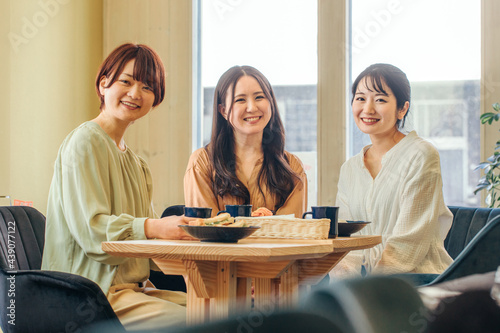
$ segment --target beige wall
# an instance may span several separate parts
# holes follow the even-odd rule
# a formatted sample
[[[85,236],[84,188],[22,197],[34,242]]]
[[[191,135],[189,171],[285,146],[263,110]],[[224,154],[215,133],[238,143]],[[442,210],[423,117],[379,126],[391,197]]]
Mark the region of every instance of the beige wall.
[[[347,45],[347,6],[345,0],[318,0],[318,85],[317,89],[318,109],[317,123],[318,133],[317,137],[318,153],[318,205],[335,205],[338,179],[341,167],[346,158],[346,78],[346,48],[341,46]]]
[[[500,26],[498,23],[498,16],[500,13],[500,2],[495,0],[482,0],[482,45],[481,56],[482,60],[481,73],[482,80],[481,85],[482,102],[481,103],[481,113],[492,112],[492,104],[496,103],[500,103],[500,68],[499,64],[500,48]],[[484,161],[493,154],[496,142],[500,139],[500,122],[496,122],[491,125],[481,125],[481,161]]]
[[[481,7],[482,42],[481,59],[481,113],[492,112],[492,104],[496,103],[500,103],[500,68],[498,59],[500,54],[500,27],[498,24],[498,15],[500,12],[500,2],[495,0],[482,0]],[[494,153],[495,144],[500,138],[500,122],[495,122],[491,125],[481,125],[480,131],[481,149],[481,162],[485,161],[489,157]],[[481,191],[481,205],[485,207],[485,201],[486,195],[485,191]]]
[[[104,53],[107,54],[120,44],[126,42],[144,43],[154,48],[162,58],[167,72],[165,100],[147,116],[128,128],[126,135],[126,142],[135,152],[146,159],[151,169],[154,185],[154,193],[153,202],[156,212],[160,215],[167,206],[184,203],[183,186],[183,176],[191,151],[192,69],[192,12],[191,1],[167,0],[104,0]]]
[[[45,0],[41,1],[23,0],[9,0],[10,11],[2,11],[1,18],[3,36],[9,36],[0,64],[2,73],[7,73],[10,78],[6,87],[2,91],[2,101],[10,100],[9,107],[1,109],[2,129],[1,140],[2,164],[0,176],[0,186],[6,188],[5,192],[16,199],[33,201],[36,208],[45,213],[47,201],[47,195],[53,171],[53,165],[59,146],[66,135],[80,123],[95,116],[98,111],[98,105],[93,86],[94,77],[102,55],[102,3],[98,0]]]
[[[9,43],[7,38],[0,38],[0,45],[0,73],[2,73],[2,79],[0,79],[0,99],[3,103],[4,107],[0,108],[0,196],[6,195],[10,194],[10,156],[10,83],[10,64]],[[0,17],[0,36],[7,36],[10,29],[10,22],[8,18],[8,14],[2,14]],[[2,9],[3,13],[10,13],[10,1],[2,1]],[[0,201],[0,204],[5,204],[5,201]]]

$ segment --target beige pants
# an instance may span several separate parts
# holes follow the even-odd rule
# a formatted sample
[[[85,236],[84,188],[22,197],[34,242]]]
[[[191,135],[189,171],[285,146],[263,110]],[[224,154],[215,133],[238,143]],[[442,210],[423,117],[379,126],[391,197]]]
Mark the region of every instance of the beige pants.
[[[182,292],[164,290],[156,289],[148,280],[143,288],[134,283],[126,284],[122,284],[111,286],[107,296],[110,304],[121,322],[127,330],[141,329],[160,328],[170,326],[184,326],[186,323],[186,294]]]

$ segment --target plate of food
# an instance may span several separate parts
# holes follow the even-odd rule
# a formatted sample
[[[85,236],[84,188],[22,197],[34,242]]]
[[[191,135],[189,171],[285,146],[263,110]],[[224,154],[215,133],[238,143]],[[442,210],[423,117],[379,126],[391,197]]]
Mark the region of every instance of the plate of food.
[[[179,225],[184,231],[193,237],[200,239],[203,242],[217,242],[234,243],[253,234],[260,227],[256,226],[246,226],[244,219],[237,222],[228,213],[224,213],[212,218],[202,219],[197,219],[190,221],[189,225]]]
[[[370,223],[371,222],[362,221],[358,221],[346,220],[348,221],[339,220],[338,223],[338,236],[341,237],[350,237],[350,235],[359,231],[365,227],[366,225]]]

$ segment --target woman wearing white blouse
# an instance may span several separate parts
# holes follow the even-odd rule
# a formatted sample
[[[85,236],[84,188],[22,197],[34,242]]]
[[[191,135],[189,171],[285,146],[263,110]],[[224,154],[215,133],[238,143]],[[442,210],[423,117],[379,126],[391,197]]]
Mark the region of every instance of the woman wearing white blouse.
[[[435,147],[421,138],[413,131],[406,135],[401,132],[410,107],[410,86],[406,75],[397,67],[387,64],[374,64],[365,69],[356,79],[352,87],[352,110],[355,122],[359,129],[370,136],[372,144],[363,148],[361,152],[344,163],[341,169],[337,197],[340,219],[372,221],[360,232],[363,234],[382,235],[382,243],[373,248],[350,253],[332,272],[333,277],[358,274],[368,272],[379,274],[412,273],[442,273],[452,261],[444,247],[444,240],[452,222],[452,215],[443,200],[439,155]]]

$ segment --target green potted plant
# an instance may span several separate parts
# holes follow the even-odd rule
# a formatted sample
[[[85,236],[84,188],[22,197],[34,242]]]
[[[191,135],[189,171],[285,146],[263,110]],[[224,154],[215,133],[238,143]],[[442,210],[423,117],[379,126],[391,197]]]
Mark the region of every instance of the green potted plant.
[[[476,168],[476,170],[480,169],[484,169],[484,176],[480,178],[480,179],[474,192],[476,194],[481,191],[485,190],[487,193],[485,201],[489,208],[499,208],[500,206],[500,140],[497,140],[494,153],[486,161],[479,164]],[[490,126],[494,121],[500,120],[500,104],[496,102],[493,106],[494,112],[489,112],[485,113],[480,116],[481,124],[486,124],[487,122]]]

